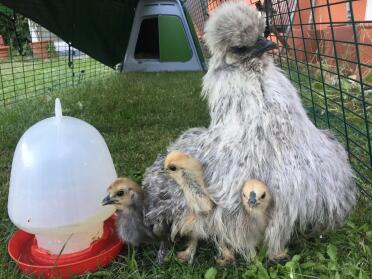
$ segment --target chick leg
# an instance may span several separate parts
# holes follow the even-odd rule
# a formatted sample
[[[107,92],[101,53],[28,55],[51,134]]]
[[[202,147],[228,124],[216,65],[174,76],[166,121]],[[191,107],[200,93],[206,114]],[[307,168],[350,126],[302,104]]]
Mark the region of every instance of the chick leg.
[[[169,243],[165,241],[161,241],[160,244],[159,250],[158,250],[156,259],[156,263],[160,265],[161,264],[164,262],[164,258],[168,255],[169,251]]]
[[[224,244],[226,243],[220,242],[217,247],[218,249],[219,255],[217,259],[216,258],[216,263],[220,266],[226,266],[234,263],[235,261],[235,257],[233,251],[227,247],[228,246]]]
[[[285,249],[278,251],[279,252],[273,254],[269,254],[269,261],[273,263],[285,263],[289,258],[288,254],[287,253],[287,249]]]
[[[191,238],[188,243],[187,248],[183,251],[177,253],[177,257],[180,261],[184,262],[188,262],[190,265],[193,261],[194,255],[195,255],[198,243],[198,239],[195,237],[191,237]]]
[[[288,222],[285,223],[276,221],[282,219],[282,216],[277,214],[274,212],[268,225],[265,232],[265,241],[268,248],[268,257],[270,262],[276,263],[281,262],[285,262],[288,258],[287,251],[286,247],[291,237],[291,233],[293,230],[294,223]]]

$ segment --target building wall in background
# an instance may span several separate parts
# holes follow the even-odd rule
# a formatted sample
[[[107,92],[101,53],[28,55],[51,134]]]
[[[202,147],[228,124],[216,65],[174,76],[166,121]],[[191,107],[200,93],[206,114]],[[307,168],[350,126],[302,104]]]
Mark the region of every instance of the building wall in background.
[[[372,0],[367,0],[366,9],[365,20],[372,20]]]

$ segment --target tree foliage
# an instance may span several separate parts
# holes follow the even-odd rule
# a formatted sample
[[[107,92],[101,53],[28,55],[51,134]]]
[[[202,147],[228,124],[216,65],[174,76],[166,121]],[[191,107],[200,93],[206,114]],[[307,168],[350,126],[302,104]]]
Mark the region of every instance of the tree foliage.
[[[27,18],[19,14],[13,12],[12,10],[1,4],[0,5],[0,35],[2,35],[6,45],[10,45],[12,48],[17,50],[20,55],[24,55],[29,54],[31,50],[29,44],[31,41],[28,23]]]

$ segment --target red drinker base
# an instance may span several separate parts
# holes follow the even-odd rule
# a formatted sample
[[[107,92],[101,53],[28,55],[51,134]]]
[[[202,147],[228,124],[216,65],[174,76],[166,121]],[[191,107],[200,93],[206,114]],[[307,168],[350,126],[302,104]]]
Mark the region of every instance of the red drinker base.
[[[104,231],[101,238],[92,243],[90,247],[81,251],[73,253],[58,256],[49,254],[46,250],[37,247],[36,239],[34,235],[25,232],[21,230],[16,231],[12,236],[8,244],[8,252],[10,256],[18,265],[21,271],[28,274],[43,278],[68,278],[88,272],[94,272],[99,268],[108,265],[120,252],[123,245],[117,236],[115,229],[115,217],[113,216],[104,222]]]

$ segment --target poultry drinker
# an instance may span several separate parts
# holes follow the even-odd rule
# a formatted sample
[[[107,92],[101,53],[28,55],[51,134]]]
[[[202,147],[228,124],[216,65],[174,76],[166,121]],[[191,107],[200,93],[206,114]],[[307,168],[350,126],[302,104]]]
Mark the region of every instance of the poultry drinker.
[[[9,241],[8,248],[9,254],[18,264],[21,270],[27,273],[45,277],[61,276],[66,278],[70,275],[75,275],[94,270],[109,263],[113,257],[119,253],[122,245],[118,239],[115,232],[113,216],[115,210],[113,206],[101,206],[101,200],[106,194],[106,188],[117,176],[109,150],[102,136],[93,126],[79,119],[62,115],[60,99],[55,100],[55,116],[43,120],[30,127],[23,135],[17,144],[12,163],[8,203],[8,213],[11,220],[20,230],[15,233]]]

